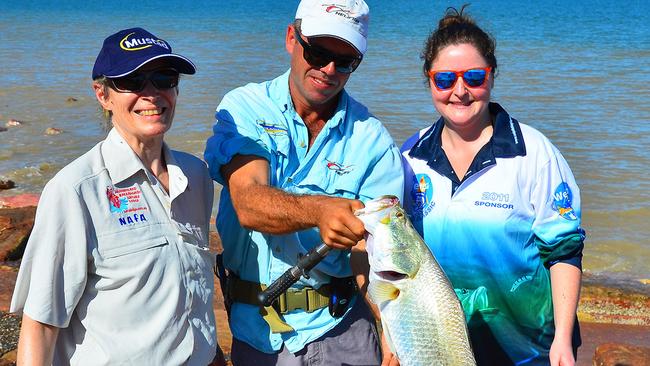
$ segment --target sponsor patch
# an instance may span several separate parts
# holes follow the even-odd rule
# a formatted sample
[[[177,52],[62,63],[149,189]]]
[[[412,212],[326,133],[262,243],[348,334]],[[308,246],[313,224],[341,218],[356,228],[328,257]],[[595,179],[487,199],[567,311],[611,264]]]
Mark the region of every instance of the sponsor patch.
[[[435,205],[433,201],[433,188],[430,177],[425,174],[418,174],[413,177],[411,188],[411,192],[410,192],[413,204],[412,211],[413,211],[412,218],[414,220],[420,220],[424,217],[427,216]]]
[[[139,223],[146,222],[149,209],[142,201],[142,192],[138,186],[131,186],[133,187],[124,188],[106,187],[106,193],[109,203],[109,208],[111,213],[116,215],[117,223],[121,226]]]
[[[552,208],[559,213],[560,216],[568,220],[577,220],[577,216],[572,206],[572,192],[569,186],[566,182],[563,182],[558,185],[553,195],[553,201]]]
[[[481,195],[481,199],[474,202],[475,206],[482,207],[498,208],[503,209],[510,210],[514,209],[514,205],[510,201],[510,194],[493,192],[483,192]]]

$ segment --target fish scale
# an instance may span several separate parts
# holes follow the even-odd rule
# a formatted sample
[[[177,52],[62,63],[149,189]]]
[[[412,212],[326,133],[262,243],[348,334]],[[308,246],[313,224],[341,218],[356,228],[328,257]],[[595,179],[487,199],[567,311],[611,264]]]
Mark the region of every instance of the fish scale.
[[[388,334],[389,344],[403,366],[446,365],[453,366],[476,365],[469,341],[465,317],[459,301],[447,277],[424,242],[414,229],[401,207],[397,198],[392,196],[384,196],[366,203],[366,208],[359,210],[356,214],[364,223],[369,234],[367,241],[367,249],[371,268],[369,290],[371,298],[379,307],[383,329]],[[387,277],[381,273],[402,274],[400,278]]]

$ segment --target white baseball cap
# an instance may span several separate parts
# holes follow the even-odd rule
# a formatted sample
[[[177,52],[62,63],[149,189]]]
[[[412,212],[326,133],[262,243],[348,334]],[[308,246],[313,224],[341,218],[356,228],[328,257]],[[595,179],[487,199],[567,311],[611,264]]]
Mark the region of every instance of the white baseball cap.
[[[364,0],[302,0],[299,5],[296,14],[295,19],[301,19],[300,29],[301,33],[307,37],[332,37],[340,39],[350,44],[358,50],[362,55],[366,52],[369,17],[369,8]]]

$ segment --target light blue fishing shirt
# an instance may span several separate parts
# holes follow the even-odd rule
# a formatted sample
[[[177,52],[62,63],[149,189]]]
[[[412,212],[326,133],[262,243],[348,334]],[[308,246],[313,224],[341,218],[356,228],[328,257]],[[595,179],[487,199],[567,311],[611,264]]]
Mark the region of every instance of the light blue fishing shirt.
[[[217,108],[214,135],[208,139],[205,154],[213,179],[224,184],[219,168],[231,160],[234,155],[256,155],[268,160],[270,167],[270,185],[291,193],[335,196],[366,201],[382,195],[392,194],[401,197],[403,192],[403,179],[400,153],[386,129],[364,106],[342,90],[336,112],[325,125],[310,148],[307,127],[293,107],[288,85],[289,75],[288,71],[276,79],[258,84],[249,84],[227,93]],[[234,211],[228,189],[224,188],[221,195],[216,225],[224,246],[224,265],[242,279],[269,285],[297,262],[297,257],[321,243],[318,229],[314,228],[286,235],[271,235],[242,228]],[[284,320],[296,330],[286,333],[272,333],[259,313],[259,307],[235,302],[231,308],[230,323],[233,336],[266,353],[278,352],[284,344],[290,352],[295,353],[337,325],[342,320],[331,317],[327,308],[308,313],[301,310],[295,310],[284,315]],[[317,288],[329,282],[330,276],[341,277],[350,276],[349,251],[334,250],[311,271],[309,279],[302,278],[294,287],[310,286]]]

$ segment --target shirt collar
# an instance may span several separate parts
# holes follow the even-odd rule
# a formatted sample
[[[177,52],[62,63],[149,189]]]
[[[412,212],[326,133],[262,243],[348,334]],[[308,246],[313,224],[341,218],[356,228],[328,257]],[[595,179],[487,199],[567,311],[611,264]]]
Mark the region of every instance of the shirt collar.
[[[169,178],[169,194],[172,201],[186,190],[190,190],[188,178],[184,173],[182,168],[177,162],[172,152],[169,148],[167,144],[163,142],[163,154],[167,167]]]
[[[127,179],[140,171],[146,171],[146,170],[139,158],[114,127],[110,132],[102,145],[101,150],[105,165],[111,178],[112,184],[117,184]]]
[[[495,158],[507,158],[526,155],[526,150],[520,126],[517,120],[510,117],[506,111],[497,103],[489,103],[490,114],[495,116],[493,131],[493,135],[488,143],[492,148],[491,150]],[[447,160],[441,145],[441,136],[444,125],[444,121],[441,116],[438,121],[432,125],[430,129],[425,132],[411,149],[409,153],[411,157],[423,160],[428,161],[430,165],[434,164],[443,157]]]
[[[101,148],[103,158],[110,177],[113,184],[118,184],[139,172],[143,171],[149,180],[152,181],[151,173],[146,169],[137,155],[126,142],[114,127],[108,134]],[[177,162],[172,152],[169,148],[167,144],[163,141],[162,151],[168,171],[169,176],[170,196],[172,200],[187,189],[189,189],[187,177]]]
[[[291,68],[283,74],[272,81],[269,90],[269,96],[276,101],[276,104],[282,107],[282,113],[290,113],[293,115],[298,116],[294,107],[289,88],[289,79]],[[330,129],[338,126],[340,131],[344,133],[344,123],[349,102],[349,95],[344,88],[340,93],[339,100],[334,114],[326,124],[326,128]]]
[[[490,103],[489,106],[491,114],[496,116],[494,126],[494,130],[492,138],[494,157],[503,158],[511,158],[517,156],[526,156],[526,150],[522,132],[518,121],[510,116],[498,103]]]

